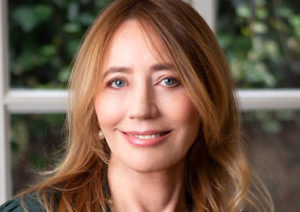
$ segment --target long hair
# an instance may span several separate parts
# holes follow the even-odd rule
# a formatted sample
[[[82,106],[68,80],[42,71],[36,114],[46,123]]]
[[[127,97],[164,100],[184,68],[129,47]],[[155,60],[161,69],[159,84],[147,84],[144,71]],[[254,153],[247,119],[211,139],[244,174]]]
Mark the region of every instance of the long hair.
[[[26,193],[36,191],[44,204],[47,211],[105,211],[108,204],[104,190],[105,180],[110,151],[104,140],[99,140],[98,135],[99,126],[95,111],[95,100],[101,76],[102,63],[108,43],[113,33],[125,20],[134,19],[138,21],[146,32],[151,28],[161,40],[174,64],[191,100],[197,109],[201,119],[201,124],[197,138],[188,153],[185,166],[185,189],[193,200],[194,212],[203,212],[212,211],[216,212],[239,211],[243,210],[246,205],[252,205],[256,211],[273,211],[273,205],[269,195],[265,188],[251,176],[241,136],[240,121],[236,98],[234,94],[234,84],[224,55],[213,33],[199,14],[189,5],[180,0],[116,0],[97,18],[87,33],[74,63],[69,86],[70,94],[68,113],[68,142],[65,157],[60,165],[41,183],[29,189]],[[251,184],[256,188],[256,193],[250,192]]]

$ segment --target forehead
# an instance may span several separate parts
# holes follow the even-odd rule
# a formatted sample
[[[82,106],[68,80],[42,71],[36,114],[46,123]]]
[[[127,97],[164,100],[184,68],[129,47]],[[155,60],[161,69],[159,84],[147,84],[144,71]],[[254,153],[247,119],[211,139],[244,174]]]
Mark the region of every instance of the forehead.
[[[160,62],[169,62],[171,61],[168,53],[162,41],[158,35],[149,24],[145,22],[141,22],[135,19],[128,19],[121,23],[119,27],[115,30],[110,39],[104,53],[104,61],[105,67],[111,61],[115,61],[118,59],[124,59],[129,58],[129,55],[138,56],[136,59],[138,59],[141,57],[146,56],[150,57],[151,56]],[[145,54],[147,51],[149,55]]]

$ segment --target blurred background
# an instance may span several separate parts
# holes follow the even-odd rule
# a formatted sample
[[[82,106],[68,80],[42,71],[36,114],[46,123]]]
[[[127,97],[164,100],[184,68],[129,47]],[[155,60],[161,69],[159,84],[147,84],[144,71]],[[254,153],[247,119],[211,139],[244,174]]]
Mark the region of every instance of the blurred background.
[[[300,2],[296,0],[224,0],[217,1],[216,16],[216,34],[230,65],[238,89],[257,88],[275,89],[282,88],[300,88]],[[71,68],[71,63],[79,47],[84,34],[99,12],[111,1],[105,0],[53,0],[49,1],[31,0],[9,0],[8,4],[9,12],[9,56],[10,88],[55,89],[62,89],[66,88]],[[260,111],[246,111],[242,113],[243,120],[244,136],[250,159],[271,192],[277,211],[299,211],[300,207],[300,111],[288,110],[271,111],[262,110]],[[33,181],[34,177],[38,171],[50,168],[59,160],[60,154],[65,141],[63,128],[66,114],[11,114],[11,150],[13,178],[13,190],[14,194],[23,189]]]

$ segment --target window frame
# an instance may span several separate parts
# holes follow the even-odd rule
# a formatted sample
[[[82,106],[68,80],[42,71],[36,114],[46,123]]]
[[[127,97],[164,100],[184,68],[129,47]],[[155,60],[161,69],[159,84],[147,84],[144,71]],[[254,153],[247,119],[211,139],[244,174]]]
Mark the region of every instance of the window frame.
[[[11,182],[10,159],[9,136],[9,114],[7,110],[7,106],[4,100],[8,91],[9,87],[8,66],[8,36],[7,1],[5,0],[0,2],[0,21],[1,19],[0,28],[0,189],[0,204],[7,200],[11,193]]]
[[[68,94],[66,90],[58,90],[12,89],[9,86],[8,49],[8,31],[7,0],[3,0],[0,4],[0,24],[0,83],[0,189],[0,204],[4,202],[12,196],[11,182],[10,151],[10,119],[9,121],[10,114],[22,114],[45,113],[66,113]],[[291,109],[300,110],[300,89],[250,89],[238,89],[237,94],[239,101],[241,111],[262,110],[274,110]],[[202,2],[197,0],[188,0],[195,8],[206,20],[211,28],[214,30],[215,26],[216,8],[216,0]]]

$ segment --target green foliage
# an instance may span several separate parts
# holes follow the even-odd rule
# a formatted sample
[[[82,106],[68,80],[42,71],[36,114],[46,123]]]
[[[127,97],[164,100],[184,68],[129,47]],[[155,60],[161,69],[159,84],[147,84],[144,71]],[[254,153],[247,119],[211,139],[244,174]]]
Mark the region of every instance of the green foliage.
[[[44,21],[45,21],[51,17],[53,11],[51,7],[43,5],[36,5],[31,7],[27,6],[20,7],[13,11],[12,15],[12,19],[21,27],[24,32],[30,32]]]
[[[287,1],[273,1],[257,0],[253,1],[247,0],[228,0],[224,1],[220,1],[217,35],[219,41],[226,55],[238,88],[300,88],[300,17],[293,6]],[[258,123],[263,131],[274,133],[281,131],[283,122],[292,121],[287,119],[293,117],[296,113],[291,111],[279,112],[258,111],[259,112],[249,113],[242,114],[246,122]]]
[[[290,110],[283,110],[279,111],[259,111],[243,113],[243,118],[245,123],[251,123],[257,125],[259,125],[263,132],[272,133],[277,133],[281,131],[283,127],[284,124],[291,123],[295,120],[299,119],[300,114],[294,111]],[[300,127],[300,122],[299,125]]]
[[[49,161],[49,157],[58,150],[58,147],[62,145],[63,135],[63,126],[65,119],[65,115],[61,114],[52,114],[50,115],[40,114],[38,115],[12,115],[11,118],[12,127],[11,140],[12,158],[12,162],[13,166],[16,166],[25,159],[22,157],[26,156],[29,161],[31,161],[34,168],[42,169],[45,168]]]
[[[220,43],[227,57],[238,87],[241,88],[281,88],[290,87],[295,88],[300,86],[300,17],[290,4],[279,1],[272,1],[258,0],[254,1],[244,0],[229,0],[220,2],[218,25],[218,31],[217,35]]]
[[[71,62],[76,54],[86,29],[92,24],[97,14],[111,1],[107,0],[80,0],[76,1],[72,0],[53,0],[49,1],[29,0],[25,1],[19,0],[9,1],[9,37],[10,69],[11,87],[42,88],[65,88],[68,81],[71,69]],[[11,120],[11,142],[14,190],[16,192],[24,187],[24,181],[32,178],[32,173],[28,170],[39,170],[44,169],[55,162],[60,158],[55,155],[58,149],[63,150],[63,138],[62,130],[65,117],[61,114],[55,114],[49,115],[42,114],[38,115],[12,115]]]
[[[300,15],[287,3],[279,3],[262,0],[251,1],[247,0],[229,0],[220,2],[217,35],[220,43],[226,55],[239,88],[267,88],[300,87]],[[97,15],[109,1],[105,0],[94,1],[90,0],[82,0],[78,1],[68,0],[41,1],[35,0],[23,1],[19,0],[9,4],[10,36],[10,63],[11,83],[13,87],[50,88],[65,87],[69,77],[71,68],[71,62],[77,51],[84,33]]]
[[[33,115],[11,115],[11,148],[13,180],[13,186],[14,194],[20,190],[24,189],[24,185],[31,181],[36,173],[36,171],[48,169],[58,162],[60,161],[62,150],[63,152],[65,146],[64,139],[63,125],[65,120],[65,114],[35,114]]]
[[[72,60],[76,54],[84,34],[88,27],[92,23],[96,16],[110,1],[108,0],[96,0],[98,1],[86,0],[75,1],[69,0],[60,0],[46,1],[30,0],[26,1],[17,0],[9,2],[9,13],[10,67],[11,87],[18,87],[43,88],[60,88],[66,86],[70,73]]]

